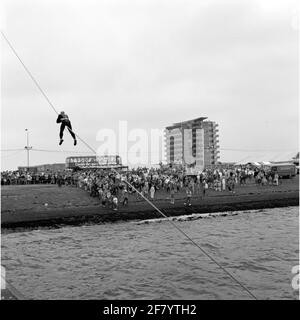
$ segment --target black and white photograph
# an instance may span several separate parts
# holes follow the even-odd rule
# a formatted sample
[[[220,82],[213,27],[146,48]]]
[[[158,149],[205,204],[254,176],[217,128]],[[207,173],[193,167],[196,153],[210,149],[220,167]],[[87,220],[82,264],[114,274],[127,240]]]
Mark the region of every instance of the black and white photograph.
[[[227,300],[299,300],[299,3],[295,0],[21,0],[3,0],[1,7],[1,300],[36,300],[107,301],[106,306],[97,310],[100,319],[134,318],[138,316],[199,318],[201,312],[196,302]],[[148,301],[143,308],[137,304]],[[137,302],[129,305],[121,301]]]

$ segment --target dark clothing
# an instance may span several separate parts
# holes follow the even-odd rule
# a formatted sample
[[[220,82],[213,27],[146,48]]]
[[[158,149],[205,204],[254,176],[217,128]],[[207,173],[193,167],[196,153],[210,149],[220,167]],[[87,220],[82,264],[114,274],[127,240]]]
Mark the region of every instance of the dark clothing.
[[[71,135],[74,140],[76,139],[76,137],[73,131],[72,132],[72,127],[70,121],[66,122],[65,121],[61,123],[60,131],[59,136],[61,140],[63,138],[63,134],[65,127],[67,127]]]
[[[74,140],[77,138],[72,130],[72,126],[70,120],[69,120],[67,115],[64,115],[64,116],[60,114],[57,119],[56,121],[57,123],[61,123],[60,131],[59,136],[61,140],[63,138],[63,134],[65,127],[67,127],[71,135]]]
[[[56,122],[59,123],[68,122],[69,120],[68,116],[65,114],[64,115],[60,114],[59,114],[57,119]]]

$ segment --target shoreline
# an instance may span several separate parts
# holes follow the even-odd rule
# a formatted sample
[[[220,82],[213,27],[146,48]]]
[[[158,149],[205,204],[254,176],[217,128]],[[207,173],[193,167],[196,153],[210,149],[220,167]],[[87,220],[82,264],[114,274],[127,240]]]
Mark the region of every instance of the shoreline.
[[[130,201],[128,207],[120,207],[118,211],[114,211],[108,208],[102,208],[98,199],[92,198],[85,192],[77,188],[67,187],[60,189],[55,186],[29,186],[11,186],[8,188],[2,188],[2,201],[1,224],[1,229],[17,229],[21,228],[30,229],[35,229],[41,227],[57,227],[69,225],[74,226],[89,224],[110,223],[134,220],[143,220],[159,218],[163,217],[144,201]],[[299,206],[299,189],[298,184],[299,178],[277,187],[260,187],[252,186],[240,187],[235,194],[231,194],[212,191],[210,194],[204,197],[198,195],[193,197],[191,207],[186,207],[183,205],[184,201],[182,194],[177,197],[174,205],[165,197],[152,201],[168,217],[198,213],[207,213],[231,211],[253,210],[278,207]],[[46,208],[43,204],[45,195],[49,199],[54,199]]]

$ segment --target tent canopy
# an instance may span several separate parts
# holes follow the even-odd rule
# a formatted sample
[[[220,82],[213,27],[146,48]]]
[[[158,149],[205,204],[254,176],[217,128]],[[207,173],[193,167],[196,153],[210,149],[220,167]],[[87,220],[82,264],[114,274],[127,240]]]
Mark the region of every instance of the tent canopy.
[[[255,152],[255,153],[243,158],[243,159],[235,163],[237,165],[243,164],[252,163],[259,166],[262,164],[263,165],[267,165],[271,163],[272,162],[287,162],[294,161],[295,157],[297,156],[297,152],[295,151],[293,152],[280,152],[282,153],[274,152],[267,152],[269,153],[263,152]]]

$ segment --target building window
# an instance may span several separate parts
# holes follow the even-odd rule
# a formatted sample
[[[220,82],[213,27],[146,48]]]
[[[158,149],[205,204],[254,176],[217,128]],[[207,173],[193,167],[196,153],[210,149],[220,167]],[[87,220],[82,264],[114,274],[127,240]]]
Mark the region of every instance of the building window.
[[[192,156],[195,157],[196,157],[196,139],[197,141],[196,136],[196,128],[193,128],[192,131]]]
[[[174,162],[175,158],[174,149],[174,136],[171,136],[170,139],[170,161],[171,163]]]

